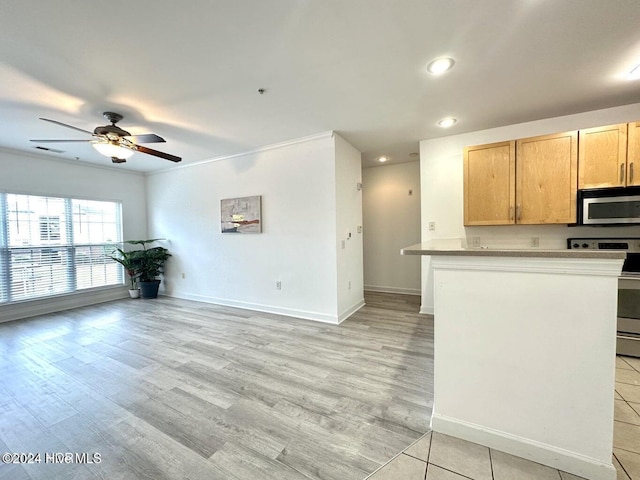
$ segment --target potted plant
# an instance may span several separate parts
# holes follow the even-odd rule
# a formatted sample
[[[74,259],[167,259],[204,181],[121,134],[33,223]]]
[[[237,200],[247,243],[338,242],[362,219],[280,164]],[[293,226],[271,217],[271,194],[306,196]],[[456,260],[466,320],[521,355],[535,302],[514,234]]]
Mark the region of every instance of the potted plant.
[[[124,268],[131,282],[131,287],[129,290],[130,298],[139,298],[140,294],[140,291],[137,285],[137,281],[139,274],[138,268],[140,263],[139,258],[139,250],[129,251],[124,251],[122,248],[115,246],[114,249],[108,257],[121,264]]]
[[[147,248],[147,245],[162,239],[151,239],[147,240],[131,240],[124,242],[133,245],[142,245],[142,250],[134,250],[134,260],[136,267],[138,281],[142,298],[156,298],[161,280],[158,278],[163,271],[164,263],[171,255],[166,248],[159,246]]]

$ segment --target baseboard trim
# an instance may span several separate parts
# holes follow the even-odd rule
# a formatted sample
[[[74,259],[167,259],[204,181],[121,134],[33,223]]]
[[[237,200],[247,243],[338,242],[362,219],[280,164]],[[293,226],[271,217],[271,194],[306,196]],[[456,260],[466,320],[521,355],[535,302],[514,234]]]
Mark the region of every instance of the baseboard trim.
[[[180,299],[197,301],[207,303],[238,308],[260,312],[275,314],[291,317],[333,324],[340,324],[337,315],[329,315],[323,313],[278,307],[270,305],[258,304],[228,299],[187,294],[167,294],[166,296]]]
[[[614,465],[610,462],[605,462],[546,444],[500,431],[455,419],[434,413],[431,420],[431,427],[434,432],[438,432],[492,448],[504,452],[539,463],[582,477],[592,480],[615,480],[617,475]]]
[[[421,305],[419,313],[422,314],[434,315],[434,306],[432,305]]]
[[[338,323],[341,323],[363,307],[364,307],[365,303],[364,298],[363,298],[359,300],[353,305],[340,314],[338,318]]]
[[[130,297],[126,287],[111,287],[73,293],[8,304],[0,306],[0,323],[11,321],[73,309],[126,298]]]
[[[384,286],[364,285],[364,290],[367,291],[383,293],[403,294],[408,295],[421,295],[421,289],[403,288]]]

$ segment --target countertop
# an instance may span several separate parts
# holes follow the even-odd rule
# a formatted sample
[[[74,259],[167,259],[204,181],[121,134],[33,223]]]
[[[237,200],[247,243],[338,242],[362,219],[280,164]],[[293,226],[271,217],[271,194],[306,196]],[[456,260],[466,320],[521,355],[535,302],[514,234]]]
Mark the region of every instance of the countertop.
[[[597,259],[622,259],[626,258],[626,252],[617,250],[591,250],[565,249],[549,250],[533,248],[529,249],[474,248],[467,248],[439,246],[431,242],[426,242],[403,248],[401,251],[401,255],[429,255],[452,256],[481,256],[504,257],[528,257],[551,258],[574,258]]]

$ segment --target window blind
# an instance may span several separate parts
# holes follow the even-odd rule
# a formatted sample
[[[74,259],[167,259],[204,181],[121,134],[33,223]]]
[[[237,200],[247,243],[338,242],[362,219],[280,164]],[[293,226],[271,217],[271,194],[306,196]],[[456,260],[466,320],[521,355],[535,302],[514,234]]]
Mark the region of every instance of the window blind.
[[[5,196],[0,192],[0,304],[4,303],[8,301],[8,293],[9,285],[8,278],[9,266],[8,268],[9,260],[7,245],[7,229],[8,225],[6,221],[6,205]]]
[[[121,213],[121,203],[112,202],[6,193],[0,195],[0,302],[12,302],[72,292],[79,290],[125,283],[122,267],[108,257],[114,245],[122,242]]]

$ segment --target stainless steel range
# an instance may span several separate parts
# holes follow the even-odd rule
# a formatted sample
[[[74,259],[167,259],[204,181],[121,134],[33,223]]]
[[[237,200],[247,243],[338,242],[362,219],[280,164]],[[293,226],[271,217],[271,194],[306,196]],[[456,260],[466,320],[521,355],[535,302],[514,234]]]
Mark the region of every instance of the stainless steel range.
[[[567,243],[568,249],[615,250],[623,250],[628,254],[624,264],[621,277],[619,278],[618,299],[617,354],[640,357],[640,238],[568,238]]]

